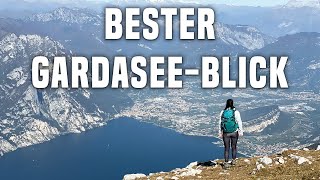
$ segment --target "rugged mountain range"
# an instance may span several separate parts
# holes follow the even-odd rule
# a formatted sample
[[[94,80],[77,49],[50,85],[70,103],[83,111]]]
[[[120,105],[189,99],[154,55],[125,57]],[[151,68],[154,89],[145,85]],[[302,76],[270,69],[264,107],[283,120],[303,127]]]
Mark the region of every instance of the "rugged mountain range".
[[[318,0],[290,0],[285,6],[285,7],[292,8],[310,7],[311,8],[320,8],[320,1]]]
[[[99,15],[93,14],[95,13],[91,11],[86,9],[75,9],[63,8],[59,8],[49,12],[35,14],[31,16],[26,18],[26,21],[39,22],[61,22],[73,24],[89,24],[100,25],[101,23],[101,19],[102,19]]]
[[[84,9],[79,9],[59,8],[49,12],[36,14],[26,18],[18,20],[12,19],[0,19],[0,26],[6,23],[5,30],[19,34],[38,34],[42,36],[48,36],[62,43],[67,49],[72,50],[73,54],[89,55],[100,54],[111,56],[125,52],[128,57],[137,54],[149,55],[154,54],[172,54],[177,55],[182,54],[190,59],[186,64],[196,62],[193,60],[201,58],[195,54],[208,53],[208,49],[218,55],[224,55],[228,53],[235,54],[247,52],[247,51],[261,48],[274,41],[274,38],[264,34],[254,27],[242,25],[229,25],[217,22],[216,25],[216,31],[217,39],[213,41],[181,41],[177,39],[170,41],[165,41],[162,32],[156,42],[143,40],[133,41],[117,40],[119,41],[108,41],[104,40],[104,18],[98,13],[92,10]],[[164,30],[164,26],[163,19],[158,19],[160,29]],[[175,19],[174,26],[179,26],[179,21]]]
[[[320,74],[320,54],[319,50],[320,44],[320,33],[298,33],[293,35],[288,35],[278,38],[277,41],[262,48],[262,49],[257,50],[252,54],[272,55],[276,55],[278,56],[285,55],[289,57],[289,60],[287,65],[286,72],[290,86],[293,90],[304,91],[310,90],[312,91],[319,92],[320,84],[319,76]]]
[[[320,22],[319,1],[317,0],[303,1],[297,0],[299,1],[291,1],[286,5],[277,6],[273,7],[251,7],[239,6],[217,5],[212,5],[218,15],[217,18],[218,21],[228,24],[244,24],[256,27],[260,29],[263,32],[274,37],[278,37],[283,36],[289,34],[294,34],[300,32],[320,32]]]
[[[319,90],[319,55],[318,50],[320,37],[318,33],[301,33],[275,38],[263,33],[253,26],[241,25],[228,25],[220,22],[216,23],[217,39],[213,41],[182,41],[178,40],[166,41],[160,38],[155,42],[142,40],[136,41],[105,41],[103,35],[103,17],[97,12],[86,9],[79,9],[59,8],[48,12],[40,13],[21,19],[0,18],[0,67],[1,71],[0,80],[0,103],[1,107],[0,112],[0,152],[4,153],[22,147],[49,140],[62,134],[80,132],[88,129],[106,124],[106,120],[113,118],[123,109],[131,107],[132,101],[122,90],[86,90],[82,89],[76,90],[49,89],[37,90],[32,87],[30,77],[30,69],[31,59],[37,55],[53,56],[58,55],[100,55],[113,56],[117,54],[131,56],[139,54],[144,56],[155,55],[182,55],[186,58],[185,65],[199,65],[199,57],[205,55],[226,55],[235,56],[239,54],[246,54],[283,55],[290,54],[290,61],[287,68],[289,80],[296,91],[303,90],[310,90],[315,91]],[[250,111],[246,111],[248,117],[246,123],[249,131],[256,132],[255,136],[275,133],[275,129],[265,128],[263,122],[263,118],[269,119],[267,126],[280,120],[278,119],[288,115],[281,112],[278,106],[268,106]],[[270,28],[269,22],[265,22],[266,27]],[[180,23],[175,21],[176,26]]]
[[[186,42],[182,45],[180,41],[171,42],[161,41],[154,43],[142,40],[133,42],[119,41],[111,44],[103,40],[103,18],[95,12],[87,9],[79,9],[59,8],[49,12],[36,14],[23,19],[0,18],[0,58],[1,71],[0,82],[1,113],[0,120],[1,136],[0,152],[5,153],[23,147],[49,140],[62,134],[81,132],[91,128],[103,125],[112,118],[124,108],[129,107],[132,103],[131,99],[121,90],[113,90],[57,89],[34,89],[31,83],[31,59],[37,55],[45,55],[50,57],[60,55],[85,54],[103,53],[111,56],[124,51],[128,54],[140,53],[144,55],[162,53],[168,54],[172,53],[181,54],[188,52],[187,56],[197,57],[210,49],[215,52],[223,53],[231,50],[235,53],[239,51],[245,52],[251,50],[261,48],[273,41],[269,37],[261,33],[255,28],[247,26],[240,26],[216,24],[218,40],[206,43],[196,42]],[[197,61],[190,59],[191,63]],[[194,48],[198,51],[193,52]]]
[[[50,57],[58,55],[68,55],[69,53],[62,44],[47,37],[42,37],[38,35],[17,35],[12,33],[8,33],[0,39],[0,68],[1,72],[0,79],[0,107],[1,105],[0,114],[0,154],[1,154],[23,147],[47,141],[62,134],[71,133],[77,133],[106,124],[106,121],[112,118],[124,107],[130,106],[132,100],[120,91],[102,90],[90,90],[80,89],[76,90],[66,89],[34,89],[31,83],[31,60],[34,56],[43,55]]]

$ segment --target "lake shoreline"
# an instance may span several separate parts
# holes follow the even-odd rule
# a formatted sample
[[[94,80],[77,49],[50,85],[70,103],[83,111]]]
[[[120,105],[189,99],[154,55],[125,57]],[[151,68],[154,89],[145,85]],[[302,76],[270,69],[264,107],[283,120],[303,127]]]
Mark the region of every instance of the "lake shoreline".
[[[138,120],[126,117],[112,120],[105,126],[100,127],[78,134],[68,134],[43,143],[19,149],[7,154],[0,159],[0,168],[7,172],[0,175],[1,179],[9,178],[14,179],[29,178],[37,180],[45,177],[48,179],[65,179],[70,178],[77,174],[77,179],[86,179],[90,178],[99,179],[117,179],[121,178],[126,174],[139,172],[147,174],[152,172],[167,171],[176,167],[184,167],[191,162],[196,161],[204,161],[221,158],[223,153],[222,148],[212,143],[217,139],[210,137],[201,137],[185,135],[177,132],[173,130],[157,126],[151,123],[142,122]],[[15,171],[14,175],[8,172]],[[53,174],[58,171],[60,174]],[[36,173],[41,171],[41,175]]]

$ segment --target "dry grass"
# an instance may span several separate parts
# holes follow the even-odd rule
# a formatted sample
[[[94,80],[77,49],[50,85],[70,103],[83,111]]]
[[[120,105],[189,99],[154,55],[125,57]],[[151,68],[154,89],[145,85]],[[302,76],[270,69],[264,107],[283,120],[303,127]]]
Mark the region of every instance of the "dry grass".
[[[269,156],[273,161],[272,165],[264,168],[260,170],[256,170],[256,162],[258,162],[260,157],[251,158],[247,158],[251,162],[249,163],[244,161],[245,158],[241,158],[237,161],[237,165],[227,170],[223,170],[220,165],[213,167],[206,167],[196,166],[192,169],[199,169],[203,171],[199,174],[194,176],[179,176],[180,173],[174,171],[165,173],[157,173],[150,176],[142,179],[146,179],[155,180],[160,177],[166,180],[170,180],[174,177],[184,180],[205,179],[205,180],[224,179],[234,180],[257,179],[283,180],[300,179],[307,180],[316,179],[320,179],[320,151],[314,151],[291,150],[281,153],[283,154]],[[297,160],[293,159],[287,155],[293,154],[304,157],[310,160],[313,164],[305,163],[298,165]],[[274,164],[281,155],[285,160],[285,164]]]

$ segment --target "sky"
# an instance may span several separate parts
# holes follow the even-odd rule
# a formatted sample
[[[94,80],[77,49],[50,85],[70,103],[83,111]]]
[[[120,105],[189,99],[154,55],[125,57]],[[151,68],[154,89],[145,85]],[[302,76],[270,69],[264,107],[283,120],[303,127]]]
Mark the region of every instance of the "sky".
[[[207,0],[207,2],[212,2],[218,4],[240,5],[253,6],[269,6],[282,5],[286,4],[289,0],[210,0],[212,1]]]
[[[202,2],[206,4],[226,4],[230,5],[247,6],[268,6],[285,5],[290,0],[178,0],[181,1],[192,2],[196,2],[200,4]],[[75,0],[41,0],[41,2],[46,2],[44,1],[51,2],[61,2],[68,3],[73,1]],[[115,1],[113,0],[85,0],[83,1],[96,2],[106,2]],[[24,0],[27,1],[38,1],[36,0]],[[82,0],[78,0],[76,1],[80,1]],[[129,1],[131,0],[126,0]]]

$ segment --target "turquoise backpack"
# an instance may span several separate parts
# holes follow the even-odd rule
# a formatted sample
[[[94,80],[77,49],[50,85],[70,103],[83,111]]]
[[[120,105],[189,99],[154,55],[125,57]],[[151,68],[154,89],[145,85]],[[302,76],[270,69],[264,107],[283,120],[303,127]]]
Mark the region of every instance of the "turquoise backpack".
[[[221,129],[222,129],[224,133],[232,133],[236,131],[238,129],[238,125],[235,119],[235,109],[227,109],[223,111],[221,118]]]

